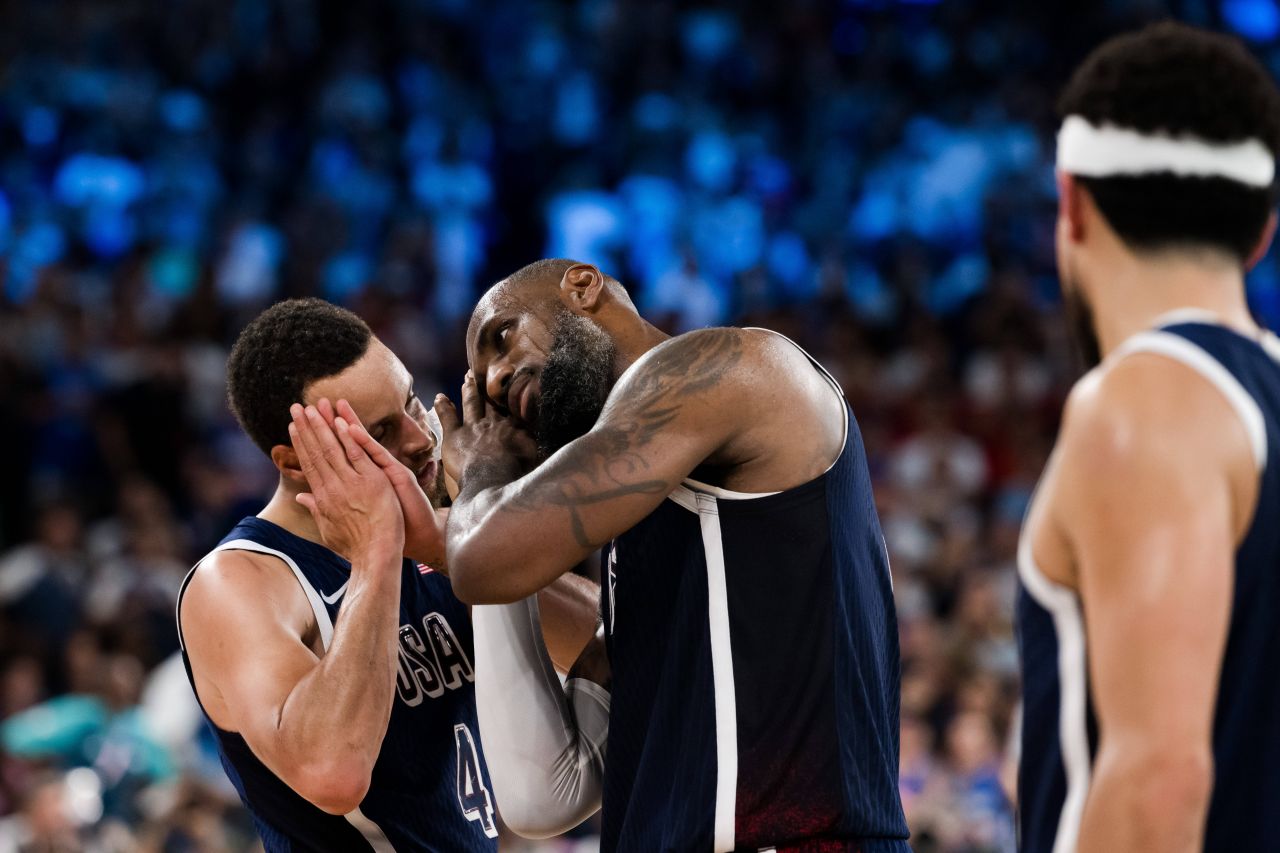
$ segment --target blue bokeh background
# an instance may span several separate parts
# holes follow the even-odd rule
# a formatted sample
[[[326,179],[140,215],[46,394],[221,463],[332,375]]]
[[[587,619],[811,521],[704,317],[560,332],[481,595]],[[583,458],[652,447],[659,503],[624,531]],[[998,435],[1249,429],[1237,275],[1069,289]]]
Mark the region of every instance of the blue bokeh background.
[[[840,379],[862,425],[895,574],[904,661],[902,787],[918,851],[1012,850],[1009,743],[1017,685],[1011,610],[1017,528],[1055,433],[1062,397],[1073,378],[1053,265],[1055,97],[1075,64],[1104,37],[1167,16],[1239,35],[1269,68],[1280,73],[1280,11],[1275,0],[1118,0],[1028,3],[880,0],[679,3],[668,0],[364,0],[13,0],[0,30],[0,674],[0,849],[40,843],[154,850],[250,850],[254,836],[209,751],[173,656],[172,600],[185,568],[271,492],[274,471],[225,410],[224,363],[238,329],[271,301],[316,294],[356,309],[408,365],[422,394],[456,390],[465,367],[461,333],[476,296],[489,284],[539,256],[566,256],[597,263],[628,286],[645,314],[671,332],[727,322],[771,326],[808,346]],[[1274,251],[1249,276],[1250,302],[1265,324],[1280,326],[1280,272]],[[591,828],[550,847],[591,847]]]

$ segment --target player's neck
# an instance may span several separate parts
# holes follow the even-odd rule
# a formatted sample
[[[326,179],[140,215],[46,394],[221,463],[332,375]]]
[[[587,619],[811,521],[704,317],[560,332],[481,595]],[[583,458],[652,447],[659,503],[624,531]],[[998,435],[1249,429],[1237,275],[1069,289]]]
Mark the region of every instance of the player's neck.
[[[671,337],[635,314],[636,323],[624,333],[615,337],[614,382],[628,369],[644,355]]]
[[[274,494],[258,516],[306,540],[323,544],[318,527],[309,512],[296,501],[297,490],[282,478]]]
[[[1135,334],[1156,327],[1166,315],[1187,310],[1213,315],[1217,322],[1246,334],[1257,333],[1257,327],[1250,315],[1245,297],[1243,275],[1239,266],[1212,256],[1170,254],[1143,257],[1129,256],[1120,263],[1109,265],[1093,290],[1094,320],[1102,352],[1104,356]]]

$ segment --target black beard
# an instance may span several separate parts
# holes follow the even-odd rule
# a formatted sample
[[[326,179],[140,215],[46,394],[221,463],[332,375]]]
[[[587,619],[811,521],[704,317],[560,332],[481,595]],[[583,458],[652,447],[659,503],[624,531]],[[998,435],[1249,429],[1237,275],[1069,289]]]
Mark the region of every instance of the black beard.
[[[1072,286],[1068,287],[1064,281],[1064,310],[1077,359],[1081,364],[1083,372],[1088,372],[1101,363],[1101,353],[1092,308],[1078,287]]]
[[[429,489],[424,489],[426,495],[431,506],[436,509],[447,508],[452,505],[452,500],[449,495],[445,482],[444,466],[442,461],[439,460],[436,480]]]
[[[541,390],[535,434],[540,458],[545,459],[567,444],[587,433],[595,425],[611,388],[615,349],[612,339],[590,320],[565,311],[558,318],[553,333],[553,344],[541,375]]]

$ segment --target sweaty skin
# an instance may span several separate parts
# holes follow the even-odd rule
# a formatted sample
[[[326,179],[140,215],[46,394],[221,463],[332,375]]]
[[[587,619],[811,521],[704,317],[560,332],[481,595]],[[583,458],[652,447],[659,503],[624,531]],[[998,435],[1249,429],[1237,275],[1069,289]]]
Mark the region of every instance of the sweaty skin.
[[[200,701],[216,726],[241,734],[266,766],[308,801],[333,814],[347,814],[362,801],[384,737],[395,694],[400,568],[403,553],[440,567],[443,562],[443,519],[430,505],[423,489],[433,486],[436,472],[429,462],[434,444],[408,373],[390,351],[375,340],[366,354],[343,373],[312,384],[305,394],[306,409],[295,407],[293,445],[278,445],[271,453],[282,477],[276,494],[259,516],[348,557],[353,568],[330,649],[325,654],[312,610],[292,573],[276,557],[241,551],[220,551],[207,558],[193,577],[181,604],[183,632]],[[588,580],[570,575],[540,595],[548,648],[562,670],[572,663],[596,629],[598,589]],[[335,409],[323,395],[344,398]]]
[[[541,589],[604,544],[648,515],[683,479],[697,472],[699,480],[743,492],[782,491],[818,477],[839,456],[844,427],[843,404],[801,351],[781,337],[761,330],[705,329],[666,340],[622,302],[596,267],[578,264],[568,269],[558,287],[560,305],[593,321],[611,335],[617,348],[617,378],[595,427],[532,470],[529,441],[518,425],[478,400],[478,387],[465,392],[464,420],[442,399],[436,403],[445,431],[445,466],[462,488],[448,522],[447,551],[455,591],[465,602],[496,603],[516,601]],[[549,305],[507,293],[498,285],[477,310],[468,343],[477,383],[499,407],[512,412],[510,377],[537,372],[539,353],[546,353]]]

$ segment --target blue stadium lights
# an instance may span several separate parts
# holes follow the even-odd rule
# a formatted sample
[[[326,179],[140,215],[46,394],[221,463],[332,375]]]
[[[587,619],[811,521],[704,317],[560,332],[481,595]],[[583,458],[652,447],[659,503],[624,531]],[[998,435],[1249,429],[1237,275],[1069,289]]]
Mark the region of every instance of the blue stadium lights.
[[[1228,26],[1237,33],[1249,40],[1257,42],[1273,41],[1280,33],[1280,12],[1274,0],[1224,0],[1221,8],[1223,17]]]

